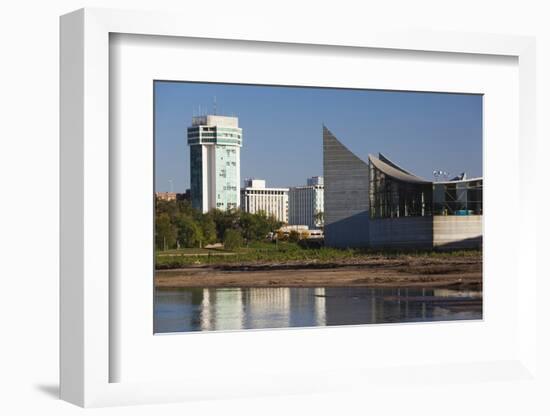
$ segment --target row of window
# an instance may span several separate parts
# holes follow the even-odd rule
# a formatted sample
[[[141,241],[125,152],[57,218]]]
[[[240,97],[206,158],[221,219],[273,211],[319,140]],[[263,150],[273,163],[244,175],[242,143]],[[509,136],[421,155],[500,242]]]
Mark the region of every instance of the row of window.
[[[216,130],[228,132],[236,132],[238,133],[242,131],[240,128],[236,127],[229,127],[207,126],[192,126],[187,128],[188,133],[189,132],[195,132],[200,130],[205,131],[216,131]]]
[[[403,182],[385,174],[370,164],[369,169],[369,214],[371,218],[394,218],[416,216],[449,215],[482,215],[482,180],[451,183],[415,183]]]
[[[272,189],[266,188],[268,189],[261,189],[254,188],[250,189],[246,189],[246,192],[252,195],[280,195],[289,194],[287,193],[289,192],[284,189]]]
[[[188,140],[188,144],[199,143],[213,143],[229,145],[241,145],[241,141],[236,139],[228,139],[204,138],[202,139],[196,139]]]
[[[208,137],[231,138],[236,138],[241,139],[242,135],[238,134],[226,133],[218,133],[214,132],[210,133],[210,132],[206,133],[192,132],[188,134],[188,138],[204,137]]]

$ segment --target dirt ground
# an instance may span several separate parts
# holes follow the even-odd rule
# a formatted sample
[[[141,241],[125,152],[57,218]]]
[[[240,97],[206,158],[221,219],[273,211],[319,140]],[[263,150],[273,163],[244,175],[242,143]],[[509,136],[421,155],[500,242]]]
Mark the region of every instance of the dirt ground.
[[[157,288],[213,287],[333,287],[352,286],[375,287],[448,287],[482,289],[482,257],[464,258],[457,257],[439,258],[422,257],[418,258],[404,256],[400,258],[388,259],[375,259],[358,262],[344,262],[324,264],[298,262],[281,264],[239,264],[190,266],[185,268],[168,270],[156,270],[155,275],[155,284]]]

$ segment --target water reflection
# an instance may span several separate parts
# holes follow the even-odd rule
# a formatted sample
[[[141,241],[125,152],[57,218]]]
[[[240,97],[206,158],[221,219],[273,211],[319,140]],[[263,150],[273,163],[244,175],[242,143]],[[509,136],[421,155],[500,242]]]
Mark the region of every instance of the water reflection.
[[[444,289],[375,289],[355,287],[346,288],[197,288],[173,290],[157,290],[155,297],[154,329],[156,333],[165,332],[176,332],[322,326],[329,325],[337,325],[470,319],[480,319],[482,315],[482,303],[481,292]]]

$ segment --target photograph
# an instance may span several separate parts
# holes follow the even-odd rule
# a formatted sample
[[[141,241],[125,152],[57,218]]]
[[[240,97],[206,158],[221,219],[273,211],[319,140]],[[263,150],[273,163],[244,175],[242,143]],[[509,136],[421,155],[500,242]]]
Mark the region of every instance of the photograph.
[[[472,320],[483,320],[483,94],[193,82],[154,80],[154,92],[154,262],[154,334],[171,333],[248,330]]]

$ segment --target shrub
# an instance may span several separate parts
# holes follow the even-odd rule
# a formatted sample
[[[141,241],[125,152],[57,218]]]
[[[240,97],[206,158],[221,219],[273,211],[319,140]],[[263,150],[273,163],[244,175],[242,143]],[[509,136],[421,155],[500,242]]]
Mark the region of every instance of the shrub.
[[[300,239],[300,234],[299,232],[295,230],[291,230],[289,234],[289,236],[288,240],[291,242],[298,242]]]
[[[228,250],[233,250],[242,247],[243,243],[243,239],[240,232],[238,230],[232,229],[226,229],[224,235],[224,248]]]

